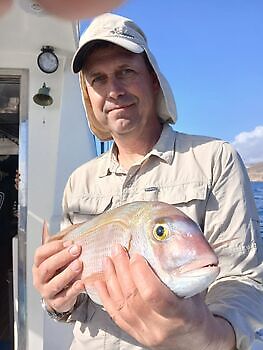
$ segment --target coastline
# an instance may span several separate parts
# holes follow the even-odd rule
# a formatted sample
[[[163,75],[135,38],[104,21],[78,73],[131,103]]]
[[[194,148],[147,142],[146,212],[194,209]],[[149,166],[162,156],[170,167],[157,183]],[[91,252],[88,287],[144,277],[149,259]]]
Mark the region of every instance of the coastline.
[[[253,164],[247,167],[248,177],[249,175],[250,181],[255,182],[263,182],[263,162],[258,162],[260,163]]]
[[[262,183],[263,181],[263,175],[256,176],[252,176],[248,174],[251,182],[255,182]]]

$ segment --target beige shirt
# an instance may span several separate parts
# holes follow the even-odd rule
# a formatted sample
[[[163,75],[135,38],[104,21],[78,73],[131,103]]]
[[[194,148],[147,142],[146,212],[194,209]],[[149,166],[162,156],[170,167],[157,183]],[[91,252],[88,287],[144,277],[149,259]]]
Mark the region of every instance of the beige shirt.
[[[110,151],[78,168],[69,179],[64,192],[63,205],[64,216],[63,227],[80,222],[125,203],[140,200],[150,201],[157,200],[175,205],[198,223],[211,245],[215,246],[221,242],[226,242],[215,250],[219,259],[220,273],[216,280],[210,287],[206,297],[206,302],[209,308],[214,314],[223,316],[233,325],[236,334],[237,348],[242,350],[263,348],[263,341],[260,337],[260,329],[263,329],[263,264],[263,245],[259,230],[259,221],[247,173],[239,156],[227,142],[206,137],[188,135],[176,132],[166,123],[159,141],[140,163],[132,165],[128,172],[121,168],[116,158],[114,146]],[[78,305],[72,313],[70,320],[76,320],[72,350],[97,349],[123,350],[134,349],[144,349],[137,342],[115,325],[103,308],[92,302],[87,296],[81,295],[78,301]]]

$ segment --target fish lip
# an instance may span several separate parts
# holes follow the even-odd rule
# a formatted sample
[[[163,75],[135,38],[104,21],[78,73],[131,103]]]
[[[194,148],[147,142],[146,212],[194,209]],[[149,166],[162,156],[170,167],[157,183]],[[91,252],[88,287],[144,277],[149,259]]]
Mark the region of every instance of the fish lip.
[[[197,277],[201,275],[213,273],[216,275],[218,275],[220,271],[220,268],[218,264],[217,265],[211,264],[211,265],[209,264],[201,267],[186,271],[180,272],[180,274],[181,274],[186,277],[186,276],[188,277],[192,276],[193,277]]]
[[[216,257],[213,259],[210,260],[212,261],[203,261],[205,260],[198,261],[194,261],[182,266],[178,269],[180,274],[184,274],[192,271],[206,269],[204,268],[214,267],[218,267],[218,260]]]

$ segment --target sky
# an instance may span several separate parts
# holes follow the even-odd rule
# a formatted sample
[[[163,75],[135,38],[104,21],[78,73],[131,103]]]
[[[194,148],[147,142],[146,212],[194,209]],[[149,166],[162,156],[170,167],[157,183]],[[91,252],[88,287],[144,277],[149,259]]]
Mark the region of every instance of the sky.
[[[239,152],[246,164],[263,161],[263,7],[263,0],[168,0],[163,1],[151,0],[129,0],[112,12],[131,18],[142,28],[147,37],[149,46],[157,60],[162,72],[168,80],[172,88],[176,102],[178,114],[178,120],[175,126],[176,130],[186,133],[213,136],[231,142]],[[81,32],[87,27],[89,21],[81,21]]]

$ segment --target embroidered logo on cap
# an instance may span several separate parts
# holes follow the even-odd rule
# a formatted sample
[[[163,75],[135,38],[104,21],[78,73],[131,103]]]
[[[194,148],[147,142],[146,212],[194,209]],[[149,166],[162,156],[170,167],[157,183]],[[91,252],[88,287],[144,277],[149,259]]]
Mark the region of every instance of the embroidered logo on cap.
[[[116,27],[110,30],[110,34],[120,36],[126,37],[132,39],[136,38],[133,36],[135,35],[130,34],[129,30],[126,28],[118,27]]]

